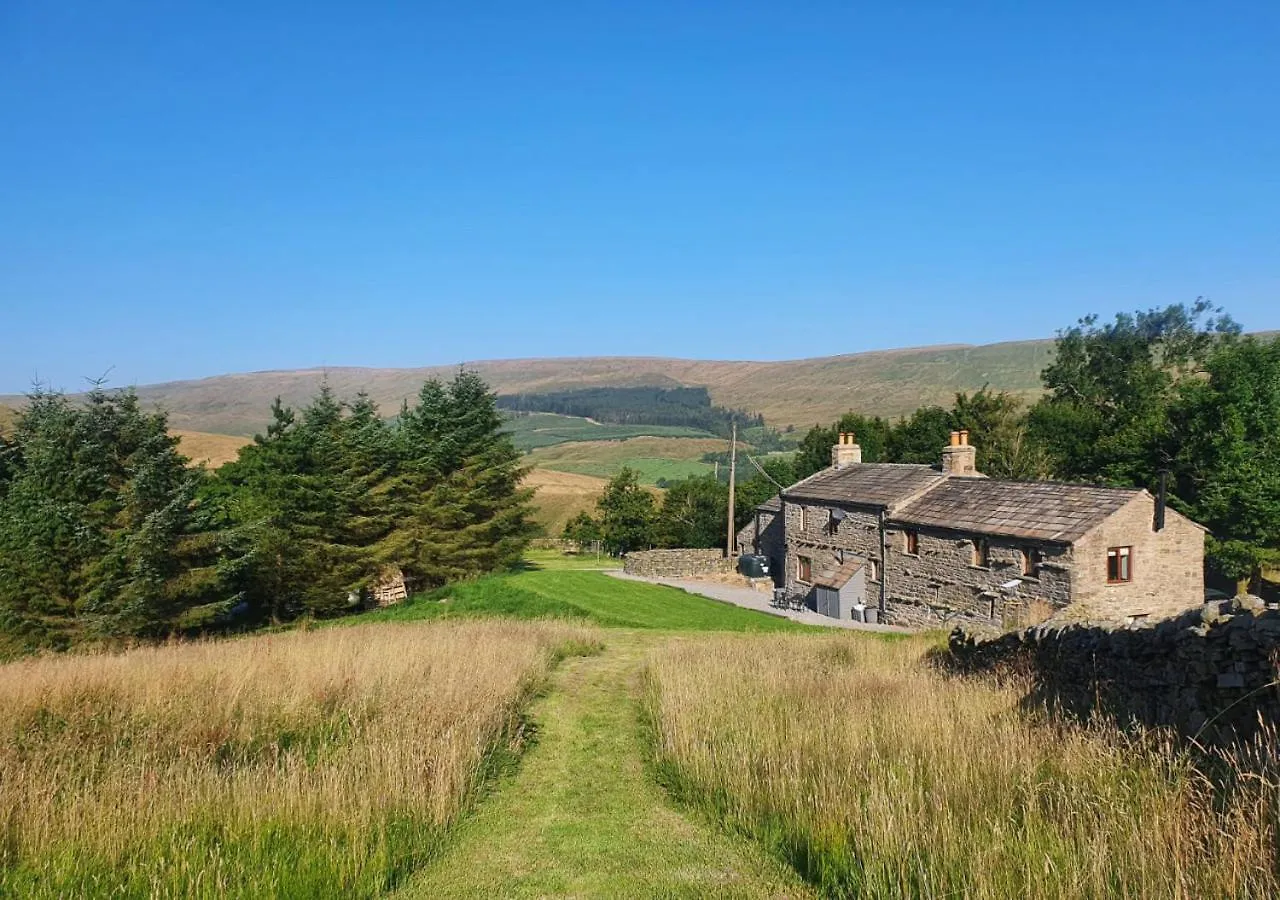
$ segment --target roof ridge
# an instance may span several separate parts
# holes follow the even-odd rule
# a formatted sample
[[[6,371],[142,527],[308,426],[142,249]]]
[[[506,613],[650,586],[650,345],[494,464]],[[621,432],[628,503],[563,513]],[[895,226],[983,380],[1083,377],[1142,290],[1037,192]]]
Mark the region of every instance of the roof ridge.
[[[983,478],[971,478],[963,476],[958,476],[947,480],[959,483],[983,483],[988,484],[1042,486],[1080,488],[1137,494],[1147,492],[1145,488],[1126,487],[1047,479],[1025,480],[989,477]]]

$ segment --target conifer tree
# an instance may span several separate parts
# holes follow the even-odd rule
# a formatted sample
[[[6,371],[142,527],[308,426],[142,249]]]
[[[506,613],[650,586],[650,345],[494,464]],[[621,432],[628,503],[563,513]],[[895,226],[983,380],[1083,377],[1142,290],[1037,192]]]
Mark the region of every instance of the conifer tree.
[[[519,487],[525,471],[519,466],[520,454],[502,429],[503,421],[493,393],[477,374],[461,370],[447,386],[431,379],[422,386],[416,406],[403,410],[400,419],[400,467],[393,490],[396,526],[384,543],[383,558],[396,562],[416,586],[435,585],[512,565],[519,559],[536,529],[530,518],[531,491]]]
[[[353,415],[326,384],[299,416],[276,400],[272,410],[272,424],[236,460],[219,470],[231,519],[248,538],[252,561],[247,573],[246,589],[257,615],[279,622],[306,613],[324,616],[346,611],[370,580],[377,565],[372,546],[386,526],[383,515],[371,498],[388,454],[374,406],[365,398],[359,398]]]
[[[23,634],[30,644],[63,644],[82,636],[158,635],[180,625],[183,614],[198,606],[231,601],[215,537],[203,533],[207,525],[197,497],[205,474],[180,454],[162,413],[143,412],[133,391],[110,392],[98,386],[88,393],[83,404],[73,404],[59,393],[35,391],[19,419],[12,446],[5,451],[10,471],[0,502],[0,612],[6,630]]]

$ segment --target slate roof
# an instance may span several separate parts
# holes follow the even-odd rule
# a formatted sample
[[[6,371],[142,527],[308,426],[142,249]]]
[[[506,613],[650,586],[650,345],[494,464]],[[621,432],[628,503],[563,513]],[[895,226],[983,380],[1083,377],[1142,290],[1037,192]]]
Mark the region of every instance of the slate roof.
[[[781,495],[774,495],[773,497],[757,506],[756,510],[762,512],[769,512],[776,513],[781,512],[782,508]]]
[[[930,465],[868,463],[826,469],[786,489],[782,495],[787,499],[845,502],[867,506],[888,508],[943,480],[944,476]]]
[[[892,519],[898,523],[938,527],[967,532],[1067,543],[1074,541],[1125,505],[1141,492],[1136,490],[1047,482],[1016,482],[985,479],[947,478],[944,482],[896,512]]]
[[[823,570],[814,575],[813,581],[815,585],[839,590],[843,588],[858,570],[862,568],[865,560],[855,557],[849,557],[845,562]]]

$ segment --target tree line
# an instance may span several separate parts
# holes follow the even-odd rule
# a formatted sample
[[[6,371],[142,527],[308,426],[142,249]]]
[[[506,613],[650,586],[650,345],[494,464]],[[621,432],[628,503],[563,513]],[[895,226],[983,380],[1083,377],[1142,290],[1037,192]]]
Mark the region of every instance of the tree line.
[[[1043,395],[1031,405],[1011,394],[987,389],[957,394],[951,407],[927,406],[896,422],[852,411],[830,425],[816,425],[807,432],[790,463],[770,458],[778,483],[789,484],[829,466],[831,448],[840,432],[854,432],[866,462],[936,464],[952,430],[968,430],[978,451],[979,469],[991,477],[1019,480],[1050,479],[1155,490],[1166,472],[1170,504],[1211,530],[1206,547],[1209,564],[1218,573],[1254,590],[1264,570],[1280,567],[1280,340],[1243,336],[1239,325],[1209,302],[1201,301],[1118,315],[1107,323],[1092,315],[1059,332],[1053,362],[1042,371]],[[635,483],[634,473],[624,473],[610,484],[594,516],[583,514],[566,529],[566,537],[600,539],[613,553],[644,546],[723,547],[728,488],[709,477],[669,483],[661,501]],[[740,486],[735,501],[739,528],[749,520],[753,507],[776,492],[776,486],[757,475]]]
[[[163,412],[144,410],[132,390],[112,391],[96,386],[82,401],[39,389],[30,396],[9,439],[0,438],[0,633],[23,646],[64,646],[85,638],[141,637],[212,628],[243,628],[307,616],[335,616],[359,607],[377,582],[396,569],[414,590],[508,566],[519,559],[536,529],[530,518],[531,491],[521,488],[520,454],[505,435],[495,397],[478,375],[462,371],[448,384],[432,380],[389,421],[366,395],[339,399],[326,384],[306,407],[296,411],[274,402],[270,425],[231,462],[212,473],[182,457]]]
[[[682,426],[703,430],[717,435],[728,436],[734,423],[740,428],[764,426],[760,414],[714,406],[706,387],[670,388],[644,387],[602,387],[553,392],[504,395],[498,398],[499,406],[504,409],[522,412],[540,412],[587,418],[611,424]]]
[[[562,537],[583,544],[599,541],[607,552],[614,555],[650,548],[706,548],[725,547],[727,537],[728,487],[725,481],[706,475],[668,482],[660,497],[639,483],[637,473],[624,467],[608,484],[597,502],[595,514],[581,512],[566,524]],[[768,457],[753,464],[748,454],[740,452],[738,456],[742,474],[735,487],[735,532],[753,519],[755,508],[776,494],[780,488],[797,480],[792,459],[785,457]]]

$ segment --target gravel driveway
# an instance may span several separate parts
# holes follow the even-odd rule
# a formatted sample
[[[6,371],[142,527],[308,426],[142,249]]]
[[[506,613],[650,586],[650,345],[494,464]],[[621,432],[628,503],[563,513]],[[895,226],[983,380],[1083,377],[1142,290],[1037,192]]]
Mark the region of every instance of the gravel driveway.
[[[864,623],[834,619],[806,609],[800,611],[779,609],[771,606],[771,595],[750,589],[711,581],[704,581],[693,579],[657,578],[629,575],[619,570],[611,570],[605,574],[622,579],[670,586],[723,602],[811,625],[836,628],[886,633],[912,633],[912,629],[896,626]]]

